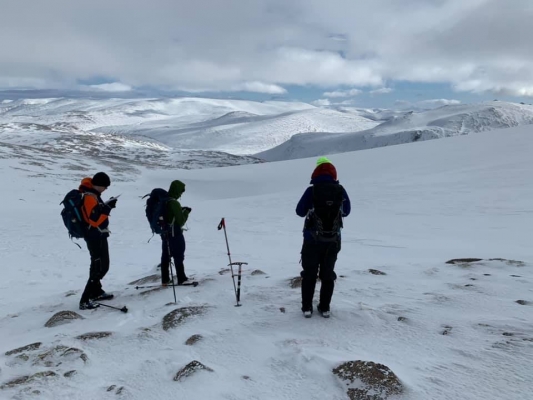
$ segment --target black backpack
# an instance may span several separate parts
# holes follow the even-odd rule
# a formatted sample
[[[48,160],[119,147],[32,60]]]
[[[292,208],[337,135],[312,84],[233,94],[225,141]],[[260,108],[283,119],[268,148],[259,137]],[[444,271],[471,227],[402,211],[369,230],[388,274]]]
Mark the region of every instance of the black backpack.
[[[88,226],[87,222],[83,218],[83,208],[82,210],[84,193],[76,189],[74,189],[67,194],[61,203],[63,207],[61,214],[64,224],[67,229],[70,238],[83,238],[87,232]]]
[[[146,204],[146,215],[151,229],[154,234],[160,234],[166,231],[168,226],[165,220],[166,204],[171,199],[167,191],[160,188],[156,188],[149,194],[142,198],[148,197]]]
[[[342,206],[344,198],[343,192],[343,188],[340,184],[332,183],[319,183],[313,185],[313,209],[310,213],[308,219],[309,226],[305,227],[310,230],[315,238],[320,241],[333,241],[337,240],[343,226],[342,217]]]

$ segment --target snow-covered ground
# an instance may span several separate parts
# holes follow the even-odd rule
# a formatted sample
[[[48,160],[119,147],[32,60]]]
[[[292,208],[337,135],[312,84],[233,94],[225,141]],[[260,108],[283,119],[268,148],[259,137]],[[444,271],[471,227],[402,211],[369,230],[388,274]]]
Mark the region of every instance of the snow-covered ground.
[[[530,128],[523,127],[330,156],[352,201],[352,213],[345,221],[342,249],[336,267],[339,277],[333,299],[331,319],[301,317],[299,289],[291,289],[288,280],[299,275],[302,220],[295,215],[295,206],[308,183],[315,159],[192,171],[137,168],[111,174],[112,184],[105,196],[122,194],[111,218],[111,268],[103,287],[118,296],[108,304],[130,308],[127,314],[104,308],[81,312],[76,307],[88,274],[88,253],[71,244],[59,216],[59,201],[82,177],[110,168],[97,158],[84,160],[83,170],[64,169],[64,165],[75,164],[77,154],[57,156],[47,171],[39,164],[13,158],[11,153],[0,159],[2,195],[0,242],[2,277],[0,284],[0,385],[23,375],[52,370],[56,375],[0,390],[0,398],[87,399],[172,399],[346,399],[346,389],[330,370],[348,360],[374,361],[390,367],[406,387],[401,399],[531,399],[533,358],[533,249],[531,240],[533,183],[533,141]],[[197,287],[177,287],[178,304],[174,305],[171,288],[143,295],[128,283],[156,272],[161,245],[157,237],[147,244],[150,234],[141,197],[156,186],[167,187],[172,179],[182,179],[188,187],[182,202],[193,210],[187,227],[186,271],[202,283]],[[223,272],[228,262],[223,232],[216,230],[221,217],[226,218],[232,260],[249,262],[243,273],[242,307],[235,308],[232,278]],[[173,329],[163,330],[162,318],[178,307],[206,306],[204,314],[191,317]],[[85,319],[50,328],[43,326],[54,313],[66,310],[78,311]],[[194,359],[214,370],[199,372],[179,382],[172,380],[177,371]],[[83,362],[72,349],[68,355],[35,356],[59,344],[81,350],[88,359]],[[502,258],[522,262],[487,261],[455,266],[444,262],[457,257]],[[42,342],[41,349],[5,356],[6,351],[35,342]],[[112,331],[112,336],[91,340],[76,339],[77,335],[98,331]],[[192,347],[183,344],[194,333],[204,337]],[[42,157],[30,147],[25,156]],[[387,275],[372,275],[368,269],[380,270]],[[252,275],[253,270],[264,270],[265,275]],[[74,376],[62,375],[76,369]]]
[[[325,132],[305,133],[292,136],[289,140],[274,148],[256,154],[257,157],[270,161],[275,161],[316,156],[318,155],[360,150],[468,134],[518,126],[533,124],[533,106],[529,105],[493,101],[475,104],[448,105],[432,110],[413,112],[408,112],[398,115],[393,115],[380,124],[367,130],[359,130],[351,132],[342,132],[334,133],[333,129]],[[357,111],[361,115],[366,117],[373,115]],[[385,118],[385,113],[379,113],[380,117]]]

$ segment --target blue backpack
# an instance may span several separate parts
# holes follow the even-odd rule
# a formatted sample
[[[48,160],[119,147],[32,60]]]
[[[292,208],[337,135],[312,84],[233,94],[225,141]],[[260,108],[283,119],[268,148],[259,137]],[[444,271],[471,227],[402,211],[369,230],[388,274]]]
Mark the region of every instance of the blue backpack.
[[[144,196],[143,198],[148,197],[146,204],[146,215],[151,229],[154,234],[160,234],[166,231],[168,226],[167,222],[165,220],[166,204],[171,199],[167,191],[160,188],[156,188],[149,194]]]
[[[64,224],[67,229],[70,238],[83,238],[87,232],[88,226],[82,215],[83,198],[84,194],[75,188],[68,193],[60,204],[64,206],[61,214]]]

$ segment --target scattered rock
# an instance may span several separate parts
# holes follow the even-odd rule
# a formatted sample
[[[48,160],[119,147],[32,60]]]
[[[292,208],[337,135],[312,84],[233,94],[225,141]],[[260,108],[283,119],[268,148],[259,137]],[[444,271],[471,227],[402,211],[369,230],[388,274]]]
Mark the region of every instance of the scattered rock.
[[[223,275],[230,272],[231,270],[228,268],[224,268],[226,269],[221,269],[218,273],[221,275]]]
[[[55,377],[58,375],[52,371],[43,371],[37,373],[30,376],[24,376],[13,379],[0,386],[0,389],[10,388],[14,387],[33,382],[33,381],[46,379],[51,377]]]
[[[281,313],[285,313],[286,311],[285,307],[280,307],[280,309],[279,309]]]
[[[65,295],[65,297],[68,297],[73,296],[77,294],[77,291],[71,290],[72,291],[68,291]]]
[[[122,394],[122,393],[124,389],[124,387],[122,386],[118,388],[115,393],[118,395]]]
[[[471,284],[467,284],[463,286],[467,287],[472,287],[475,285]]]
[[[398,321],[401,322],[406,322],[407,320],[407,318],[405,317],[400,316],[399,318],[398,316]]]
[[[335,368],[331,371],[342,380],[348,387],[347,393],[350,400],[377,400],[386,399],[390,396],[402,393],[403,386],[396,375],[385,365],[367,361],[351,361],[342,364]]]
[[[509,275],[512,277],[516,277],[517,278],[522,276],[516,275]]]
[[[210,368],[206,366],[198,361],[194,360],[188,364],[179,371],[177,373],[173,379],[175,381],[181,381],[185,378],[200,370],[204,370],[206,371],[213,372],[213,369]]]
[[[387,274],[383,272],[376,269],[370,269],[368,270],[371,274],[376,275],[387,275]]]
[[[148,276],[131,282],[127,285],[142,285],[148,283],[156,283],[161,281],[161,277],[160,274],[155,274]]]
[[[512,266],[523,267],[526,265],[525,262],[520,261],[516,260],[512,260],[500,258],[495,258],[491,259],[488,260],[492,261],[500,261]]]
[[[474,281],[478,280],[475,278],[470,278],[470,280]]]
[[[203,336],[198,334],[194,334],[196,335],[193,335],[189,338],[186,340],[185,344],[190,346],[195,344],[199,341],[203,339]]]
[[[106,331],[101,331],[103,332],[92,332],[80,335],[76,337],[76,339],[83,340],[89,340],[105,338],[110,336],[114,333]]]
[[[6,356],[8,356],[24,352],[25,351],[30,351],[39,349],[42,344],[41,342],[37,342],[12,350],[11,350],[5,353]]]
[[[502,335],[505,336],[514,336],[514,333],[507,332],[503,332]]]
[[[244,375],[243,377],[242,375],[242,379],[246,380],[250,380],[252,379],[248,376]]]
[[[107,388],[107,392],[109,392],[115,390],[116,386],[117,385],[111,385],[111,386]]]
[[[206,306],[192,306],[186,307],[179,308],[169,313],[163,317],[163,329],[166,331],[170,329],[174,328],[181,324],[188,318],[192,316],[201,315],[206,312],[207,308]]]
[[[296,288],[300,288],[302,284],[302,280],[301,276],[296,276],[298,277],[291,278],[290,281],[290,287],[294,289]]]
[[[453,259],[446,262],[448,264],[470,264],[470,263],[482,261],[484,259],[474,258],[460,258],[458,259]]]
[[[521,305],[528,305],[529,303],[528,301],[522,300],[518,300],[515,302]]]
[[[253,276],[260,275],[266,275],[266,273],[260,270],[255,270],[251,272],[252,277]]]
[[[83,319],[83,317],[76,313],[72,311],[61,311],[55,314],[46,322],[45,327],[53,327],[67,323],[69,323],[77,319]]]
[[[68,378],[73,376],[77,374],[77,371],[76,370],[72,370],[64,373],[64,377],[67,377]]]
[[[485,274],[483,275],[485,276],[490,276],[492,275],[487,273]]]
[[[453,328],[454,327],[448,326],[445,325],[444,328],[443,332],[442,330],[442,335],[449,335],[451,332]]]

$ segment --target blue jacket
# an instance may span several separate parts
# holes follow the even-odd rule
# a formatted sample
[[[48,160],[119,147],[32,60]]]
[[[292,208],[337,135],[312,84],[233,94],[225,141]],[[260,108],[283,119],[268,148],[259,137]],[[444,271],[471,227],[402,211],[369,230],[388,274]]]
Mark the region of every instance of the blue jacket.
[[[305,191],[297,205],[296,210],[296,214],[301,217],[306,217],[308,213],[313,207],[313,187],[309,186]],[[345,217],[349,215],[351,211],[351,205],[350,200],[347,193],[343,187],[343,197],[342,212],[342,216]],[[339,182],[334,180],[333,178],[328,175],[321,175],[311,180],[309,184],[324,183],[334,183],[339,184]],[[310,231],[304,229],[303,234],[305,240],[313,240],[313,237]]]

